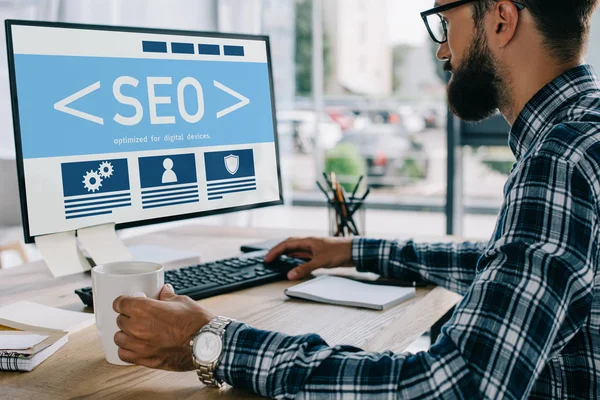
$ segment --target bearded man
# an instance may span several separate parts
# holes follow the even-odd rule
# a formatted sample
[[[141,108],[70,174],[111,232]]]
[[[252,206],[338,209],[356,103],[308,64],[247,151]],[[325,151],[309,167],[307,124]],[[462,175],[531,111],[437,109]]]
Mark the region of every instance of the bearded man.
[[[531,398],[600,399],[600,82],[590,66],[583,64],[591,17],[598,0],[438,0],[436,7],[421,14],[432,39],[439,44],[438,57],[452,74],[448,87],[448,101],[454,113],[466,121],[478,121],[500,111],[511,126],[508,143],[517,160],[504,189],[504,201],[490,242],[438,244],[358,238],[346,241],[313,238],[288,240],[273,248],[266,258],[271,261],[283,254],[300,254],[311,259],[288,274],[288,279],[298,279],[318,268],[355,264],[360,270],[403,279],[422,279],[465,295],[431,349],[415,354],[371,353],[347,346],[330,347],[317,335],[291,336],[261,330],[212,314],[188,298],[175,295],[170,287],[164,287],[160,300],[119,297],[114,304],[121,330],[115,337],[123,360],[152,367],[176,370],[194,370],[188,341],[206,326],[217,326],[222,333],[220,340],[205,343],[208,352],[219,357],[213,379],[215,383],[225,382],[274,398],[471,399],[516,399]]]

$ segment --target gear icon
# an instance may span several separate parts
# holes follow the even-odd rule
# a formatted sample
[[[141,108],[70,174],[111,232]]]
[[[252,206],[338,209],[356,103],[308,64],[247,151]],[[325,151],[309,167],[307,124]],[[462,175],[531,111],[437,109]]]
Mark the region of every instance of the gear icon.
[[[113,175],[114,169],[113,165],[109,162],[106,161],[101,163],[99,167],[98,172],[102,178],[109,178]]]
[[[99,189],[102,185],[102,179],[98,172],[94,171],[88,171],[84,177],[82,182],[87,190],[92,192],[98,191]]]

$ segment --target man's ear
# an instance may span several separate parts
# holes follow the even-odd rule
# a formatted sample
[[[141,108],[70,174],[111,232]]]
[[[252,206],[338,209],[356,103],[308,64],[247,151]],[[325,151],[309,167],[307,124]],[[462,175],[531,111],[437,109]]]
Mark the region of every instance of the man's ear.
[[[494,34],[494,40],[499,47],[505,47],[514,39],[520,16],[519,11],[513,2],[509,0],[500,0],[495,6],[491,17],[493,22]]]

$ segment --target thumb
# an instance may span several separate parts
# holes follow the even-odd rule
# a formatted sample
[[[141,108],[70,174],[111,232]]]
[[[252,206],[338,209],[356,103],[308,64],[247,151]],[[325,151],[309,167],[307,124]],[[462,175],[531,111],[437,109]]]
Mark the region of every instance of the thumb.
[[[159,300],[163,301],[167,301],[177,296],[174,291],[173,285],[169,284],[165,284],[167,285],[164,285],[159,295]]]
[[[307,276],[314,270],[320,268],[314,260],[303,264],[293,269],[288,272],[287,276],[289,280],[298,280],[303,278]]]

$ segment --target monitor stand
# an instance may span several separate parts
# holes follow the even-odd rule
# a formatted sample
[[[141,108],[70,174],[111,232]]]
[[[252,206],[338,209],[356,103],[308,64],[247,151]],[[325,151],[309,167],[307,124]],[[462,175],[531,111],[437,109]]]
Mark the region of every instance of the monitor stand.
[[[156,245],[141,244],[129,246],[126,246],[116,233],[114,224],[105,224],[97,226],[81,229],[77,231],[78,238],[81,245],[86,251],[86,255],[93,260],[92,265],[104,264],[110,262],[131,260],[153,262],[161,264],[186,261],[199,263],[199,254],[190,251]]]
[[[66,276],[88,271],[95,265],[119,261],[126,261],[130,260],[155,262],[163,265],[169,263],[180,263],[187,262],[191,264],[195,264],[200,262],[199,254],[185,250],[160,246],[141,244],[127,247],[116,234],[114,224],[106,224],[73,231],[38,236],[34,238],[37,248],[54,277]]]

